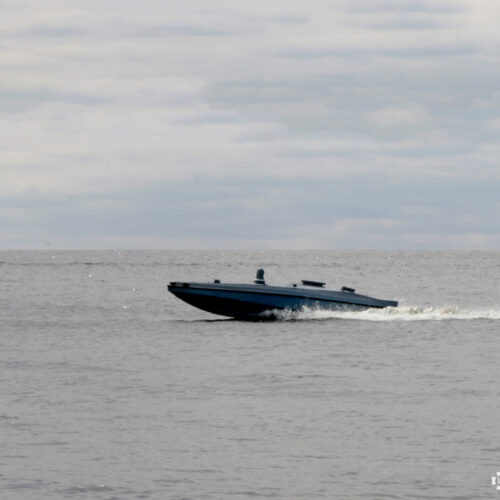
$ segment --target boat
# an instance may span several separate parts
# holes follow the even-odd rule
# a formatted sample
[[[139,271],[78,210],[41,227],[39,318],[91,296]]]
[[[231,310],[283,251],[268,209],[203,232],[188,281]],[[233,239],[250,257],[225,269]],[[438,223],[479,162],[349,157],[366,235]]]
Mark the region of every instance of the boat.
[[[327,289],[325,283],[317,281],[305,280],[285,286],[268,285],[264,279],[264,269],[258,269],[254,282],[249,284],[229,283],[223,283],[217,279],[210,283],[174,281],[169,283],[168,291],[187,303],[202,310],[218,315],[245,320],[257,320],[276,319],[280,317],[280,311],[300,311],[305,309],[322,310],[363,310],[369,308],[376,308],[397,307],[398,301],[384,300],[358,294],[353,288],[344,286],[339,290]]]

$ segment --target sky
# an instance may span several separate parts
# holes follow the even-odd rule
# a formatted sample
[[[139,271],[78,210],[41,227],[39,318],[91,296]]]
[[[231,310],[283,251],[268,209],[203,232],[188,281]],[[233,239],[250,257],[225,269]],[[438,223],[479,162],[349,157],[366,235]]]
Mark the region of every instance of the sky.
[[[8,249],[382,249],[500,249],[500,3],[487,0],[255,0],[251,2],[184,0],[0,0],[0,249]]]

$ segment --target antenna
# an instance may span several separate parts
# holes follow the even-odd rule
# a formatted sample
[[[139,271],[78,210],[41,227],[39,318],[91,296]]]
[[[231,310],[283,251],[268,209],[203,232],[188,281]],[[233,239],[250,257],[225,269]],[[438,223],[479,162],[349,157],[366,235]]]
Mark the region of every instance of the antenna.
[[[265,285],[264,274],[264,270],[262,269],[258,269],[256,274],[256,278],[254,281],[255,284],[260,284]]]

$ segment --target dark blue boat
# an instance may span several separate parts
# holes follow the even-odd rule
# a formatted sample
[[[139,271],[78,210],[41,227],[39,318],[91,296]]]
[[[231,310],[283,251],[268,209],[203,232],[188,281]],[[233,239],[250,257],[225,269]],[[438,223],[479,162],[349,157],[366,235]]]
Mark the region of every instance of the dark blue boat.
[[[345,287],[338,291],[325,288],[325,283],[307,280],[285,286],[277,286],[267,285],[264,279],[264,271],[259,269],[253,284],[221,283],[218,279],[211,283],[185,282],[171,282],[168,286],[168,290],[182,300],[200,309],[219,315],[240,319],[256,320],[263,319],[272,319],[277,316],[274,312],[282,310],[299,311],[307,308],[329,310],[359,310],[369,308],[397,307],[398,302],[389,300],[383,300],[357,294],[353,288]]]

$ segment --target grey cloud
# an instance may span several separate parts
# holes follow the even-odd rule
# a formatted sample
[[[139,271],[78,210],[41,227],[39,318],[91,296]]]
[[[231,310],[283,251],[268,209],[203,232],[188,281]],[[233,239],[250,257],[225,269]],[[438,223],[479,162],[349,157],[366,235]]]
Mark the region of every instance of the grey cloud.
[[[48,21],[37,21],[3,29],[3,35],[14,37],[53,38],[67,38],[89,36],[109,37],[114,36],[138,38],[189,37],[217,37],[241,35],[246,31],[190,23],[178,22],[163,23],[157,20],[125,19],[110,20],[95,18],[83,15],[76,15],[66,19],[55,19]]]
[[[60,25],[46,25],[40,24],[38,25],[34,25],[10,32],[10,36],[23,37],[57,38],[75,37],[87,34],[87,33],[83,28]]]
[[[9,165],[0,214],[2,234],[41,235],[48,242],[52,234],[92,242],[93,235],[131,237],[187,239],[199,236],[199,241],[226,241],[232,237],[258,241],[297,238],[302,229],[313,226],[325,231],[351,218],[362,222],[341,245],[409,246],[404,235],[500,234],[499,221],[490,215],[498,213],[499,172],[497,164],[500,66],[495,49],[498,39],[481,6],[468,17],[462,3],[430,0],[353,0],[316,5],[296,3],[280,13],[279,6],[264,2],[246,7],[231,2],[207,7],[202,2],[171,5],[158,1],[145,8],[136,2],[121,10],[119,0],[101,6],[78,1],[83,13],[69,12],[63,1],[53,5],[53,15],[35,1],[5,23],[3,46],[8,56],[3,63],[5,82],[0,87],[0,111],[19,111],[57,102],[57,109],[16,116],[18,126],[5,129],[6,157],[24,165],[16,171]],[[49,191],[51,196],[33,192],[16,195],[26,185]],[[53,193],[99,193],[71,198]],[[165,183],[165,179],[193,178],[197,180]],[[92,158],[83,158],[81,151],[91,151]],[[461,21],[471,29],[456,29]],[[109,115],[99,107],[109,105]],[[371,230],[378,240],[366,236]]]
[[[129,32],[130,36],[141,37],[149,37],[153,38],[170,37],[216,37],[233,36],[239,34],[229,30],[204,26],[176,24],[152,24],[148,25],[145,25],[139,28],[132,28]]]
[[[230,192],[225,189],[221,190],[219,185],[206,185],[201,188],[199,183],[176,183],[143,190],[107,194],[106,198],[107,206],[106,210],[100,209],[98,202],[95,207],[92,202],[101,200],[97,197],[77,197],[70,199],[63,197],[53,197],[49,200],[40,195],[13,199],[3,203],[3,207],[29,208],[32,214],[24,229],[28,230],[34,227],[45,227],[50,234],[67,236],[104,235],[165,236],[180,238],[195,234],[199,237],[223,237],[229,231],[233,237],[248,237],[247,230],[257,238],[272,236],[272,231],[280,233],[279,226],[285,227],[287,218],[285,213],[275,211],[275,217],[266,225],[261,224],[258,212],[264,213],[265,207],[248,210],[243,207],[243,200],[255,198],[256,193],[243,186],[237,181]],[[10,222],[0,218],[3,227],[7,230],[19,227],[19,221]],[[120,202],[127,200],[128,208],[124,208]],[[113,209],[113,200],[118,206]]]
[[[26,15],[23,20],[16,24],[4,25],[0,31],[4,36],[14,38],[51,38],[60,39],[78,37],[89,34],[95,34],[96,30],[96,20],[80,11],[62,11],[55,13],[47,13],[41,17]]]
[[[465,11],[465,6],[460,2],[443,0],[439,2],[432,1],[412,0],[371,0],[368,2],[364,0],[350,0],[345,10],[351,13],[369,13],[392,12],[408,12],[423,13],[421,12],[440,14],[447,14],[460,13]]]
[[[302,159],[332,158],[345,157],[350,157],[356,152],[351,149],[342,149],[344,150],[321,148],[316,149],[292,148],[282,150],[278,151],[277,150],[277,154],[287,158]]]
[[[25,111],[37,106],[45,102],[63,102],[67,104],[89,106],[101,105],[110,102],[108,98],[100,95],[79,93],[80,92],[60,91],[54,89],[42,88],[21,89],[5,88],[0,87],[0,112],[12,112]]]
[[[225,82],[211,85],[207,90],[207,97],[214,107],[234,110],[247,117],[257,120],[268,120],[275,121],[285,126],[289,131],[297,133],[314,133],[320,131],[348,131],[357,130],[363,125],[359,121],[359,114],[372,110],[391,100],[390,90],[379,87],[367,88],[357,82],[349,81],[348,77],[337,77],[318,78],[302,81],[247,82]],[[300,105],[304,113],[296,112]]]
[[[351,246],[364,237],[364,228],[376,219],[391,221],[386,227],[376,227],[376,233],[390,239],[394,246],[403,245],[402,234],[416,234],[423,233],[446,236],[463,232],[463,219],[468,218],[476,221],[470,229],[482,234],[500,234],[500,222],[489,217],[496,207],[499,180],[445,180],[438,182],[431,178],[407,181],[379,173],[363,177],[347,175],[335,180],[295,179],[236,177],[213,181],[160,184],[153,188],[106,194],[106,210],[100,209],[98,196],[85,197],[45,196],[33,194],[1,201],[0,212],[6,208],[31,209],[30,219],[25,222],[1,220],[6,232],[21,229],[28,231],[43,227],[47,235],[83,238],[98,235],[114,236],[188,238],[194,234],[201,238],[224,240],[229,234],[234,238],[279,239],[296,236],[296,228],[310,225],[327,227],[345,219],[355,219],[366,223],[362,228],[350,235],[346,245]],[[258,198],[258,204],[247,203]]]
[[[280,15],[282,16],[275,16],[271,18],[271,22],[272,21],[276,23],[287,24],[305,24],[309,22],[309,19],[305,16]]]
[[[439,129],[459,133],[467,141],[482,141],[481,135],[490,136],[498,132],[491,130],[489,121],[497,117],[500,112],[500,101],[497,89],[500,73],[498,65],[487,64],[472,58],[467,65],[457,63],[443,64],[429,72],[415,69],[397,70],[388,67],[351,73],[326,75],[290,80],[251,80],[215,82],[206,87],[206,97],[214,108],[235,111],[249,118],[274,121],[286,127],[288,131],[297,133],[338,132],[367,134],[374,137],[383,137],[386,131],[368,121],[367,116],[380,109],[427,109],[428,113],[424,114],[413,123],[402,123],[388,128],[394,138],[402,138],[411,133],[421,133]]]
[[[173,120],[173,123],[181,125],[191,125],[214,124],[238,124],[245,123],[244,117],[231,113],[219,113],[214,112],[210,113],[202,113],[190,118],[177,119]]]
[[[409,19],[405,18],[403,19],[397,19],[381,21],[373,21],[365,22],[364,26],[371,29],[384,30],[435,30],[446,29],[450,27],[450,23],[431,19]]]
[[[361,150],[355,145],[341,149],[325,148],[302,148],[298,147],[286,148],[277,151],[276,154],[287,158],[298,159],[344,158],[361,159],[368,161],[375,156],[382,156],[385,158],[399,159],[412,158],[432,158],[457,157],[461,155],[469,155],[475,151],[475,146],[469,143],[458,143],[454,142],[442,143],[438,145],[428,145],[424,148],[414,145],[402,147],[403,146],[385,146],[375,142],[369,146],[365,146]]]
[[[402,58],[406,59],[443,58],[471,56],[477,55],[479,51],[477,47],[471,44],[458,44],[450,46],[438,45],[434,46],[418,47],[381,48],[377,49],[361,48],[356,49],[352,48],[312,49],[290,48],[279,52],[276,54],[280,57],[295,59],[316,59],[339,58],[353,59],[354,58]]]
[[[463,6],[456,3],[409,1],[401,0],[389,1],[385,0],[379,1],[369,2],[359,2],[349,6],[345,11],[351,15],[350,20],[355,25],[374,30],[395,31],[436,30],[444,30],[456,27],[458,20],[457,14],[461,14],[466,11]]]

